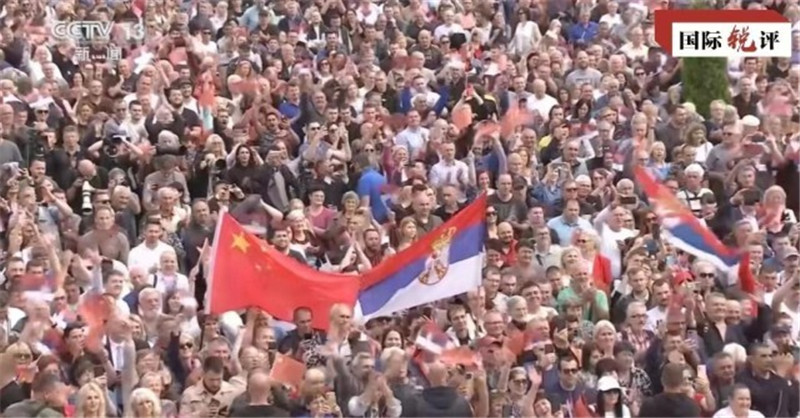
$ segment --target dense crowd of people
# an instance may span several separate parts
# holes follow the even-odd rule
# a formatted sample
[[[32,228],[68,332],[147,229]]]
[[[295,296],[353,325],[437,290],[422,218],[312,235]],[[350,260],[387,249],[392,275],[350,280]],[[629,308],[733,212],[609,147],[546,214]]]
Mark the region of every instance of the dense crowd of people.
[[[400,417],[796,417],[800,411],[800,226],[800,131],[798,97],[800,82],[800,7],[796,0],[730,0],[705,7],[777,11],[793,23],[791,58],[728,58],[729,101],[719,97],[705,110],[686,100],[682,61],[669,56],[654,41],[653,10],[690,7],[689,1],[599,0],[351,0],[85,1],[3,0],[0,4],[0,208],[3,266],[0,295],[0,412],[7,417]],[[410,247],[482,194],[488,195],[483,285],[467,294],[361,323],[348,305],[317,313],[298,305],[292,318],[275,318],[259,309],[205,315],[208,264],[217,218],[226,210],[250,231],[307,267],[357,276]],[[742,254],[757,282],[754,293],[743,290],[738,272],[680,250],[633,175],[641,166],[666,187],[724,244]],[[55,38],[51,28],[62,21],[115,22],[111,39]],[[448,348],[474,356],[435,355],[417,344],[422,332]],[[296,380],[272,366],[289,358],[305,365]],[[327,330],[311,328],[312,317],[330,316]],[[786,208],[776,217],[763,216],[765,206]],[[221,279],[235,287],[235,271]]]

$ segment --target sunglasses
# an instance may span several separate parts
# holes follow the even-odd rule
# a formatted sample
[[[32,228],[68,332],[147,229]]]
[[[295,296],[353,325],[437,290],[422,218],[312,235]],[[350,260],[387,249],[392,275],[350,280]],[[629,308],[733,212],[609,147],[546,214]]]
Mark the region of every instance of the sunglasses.
[[[698,273],[699,277],[704,278],[712,278],[716,277],[716,274],[714,273]]]
[[[490,216],[495,216],[497,215],[496,212],[486,212],[487,217]]]
[[[577,374],[579,370],[576,368],[571,368],[569,369],[562,369],[561,371],[566,374]]]

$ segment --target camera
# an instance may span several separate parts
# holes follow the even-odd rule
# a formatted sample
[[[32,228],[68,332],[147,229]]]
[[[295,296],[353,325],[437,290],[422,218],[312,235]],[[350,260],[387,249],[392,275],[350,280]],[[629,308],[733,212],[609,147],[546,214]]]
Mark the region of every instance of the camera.
[[[222,158],[214,160],[210,167],[210,171],[211,179],[215,182],[221,181],[223,177],[223,173],[227,167],[226,159]]]
[[[107,155],[112,158],[116,157],[119,154],[121,145],[122,145],[124,139],[126,138],[125,135],[116,134],[111,136],[104,139],[103,152]]]
[[[84,181],[81,187],[81,193],[82,199],[81,210],[84,215],[89,215],[93,213],[92,194],[95,189],[88,181]]]
[[[43,132],[30,131],[28,138],[28,153],[29,151],[28,159],[29,161],[34,158],[43,158],[47,151],[47,138]]]

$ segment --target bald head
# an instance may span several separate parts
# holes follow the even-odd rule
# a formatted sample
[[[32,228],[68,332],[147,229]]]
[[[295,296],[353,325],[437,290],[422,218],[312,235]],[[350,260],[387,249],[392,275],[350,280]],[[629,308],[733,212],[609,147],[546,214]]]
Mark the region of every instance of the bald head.
[[[257,404],[268,404],[270,400],[271,396],[272,381],[269,376],[269,374],[265,369],[257,368],[249,373],[247,384],[247,392],[252,403]]]
[[[434,362],[429,364],[428,378],[431,387],[437,387],[446,386],[447,382],[448,373],[447,368],[444,363],[438,360]]]

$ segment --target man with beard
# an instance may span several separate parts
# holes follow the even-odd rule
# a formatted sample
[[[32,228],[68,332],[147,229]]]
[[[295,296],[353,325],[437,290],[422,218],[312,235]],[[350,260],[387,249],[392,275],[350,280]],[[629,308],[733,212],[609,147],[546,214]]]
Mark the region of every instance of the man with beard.
[[[288,226],[281,226],[274,229],[272,235],[271,242],[274,248],[281,253],[290,257],[305,265],[307,262],[302,253],[290,248],[290,239],[291,233]]]

